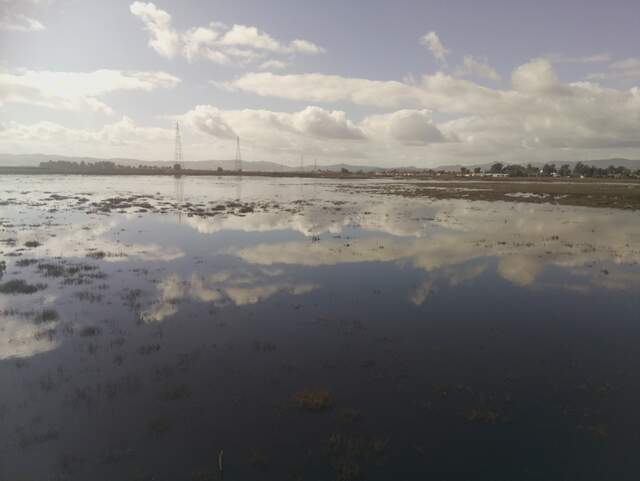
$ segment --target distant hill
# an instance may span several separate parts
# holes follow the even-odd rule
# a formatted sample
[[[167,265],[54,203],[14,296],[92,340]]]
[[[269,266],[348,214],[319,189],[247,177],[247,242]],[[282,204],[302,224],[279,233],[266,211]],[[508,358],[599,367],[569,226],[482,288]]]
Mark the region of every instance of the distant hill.
[[[37,154],[0,154],[0,166],[37,166],[42,162],[51,160],[58,161],[80,162],[84,161],[89,163],[101,161],[110,161],[119,165],[130,166],[142,165],[146,166],[169,167],[174,164],[169,161],[148,161],[125,158],[101,158]],[[300,169],[273,162],[263,161],[243,161],[243,170],[248,171],[275,172],[288,172],[299,171]],[[219,168],[232,171],[235,167],[235,160],[206,160],[204,161],[186,161],[182,163],[184,168],[191,169],[215,170]],[[331,165],[318,165],[319,170],[340,171],[343,167],[353,172],[361,170],[367,172],[384,170],[380,167],[368,166],[361,166],[346,164],[335,164]],[[311,164],[303,167],[304,172],[313,170]]]
[[[101,158],[39,154],[0,154],[0,166],[37,166],[42,162],[52,160],[61,160],[73,162],[88,162],[111,161],[119,165],[134,166],[143,165],[147,166],[168,167],[172,166],[174,162],[166,161],[148,161],[126,158]],[[248,171],[277,172],[292,172],[299,171],[300,167],[292,167],[274,162],[262,161],[243,161],[243,170]],[[183,161],[183,167],[193,169],[215,170],[220,167],[225,170],[235,170],[235,160],[206,160],[204,161]],[[584,164],[601,168],[606,168],[612,165],[626,167],[632,170],[640,169],[640,160],[634,160],[623,158],[605,159],[582,161]],[[385,167],[365,166],[339,163],[341,164],[319,165],[319,169],[327,171],[337,172],[344,168],[352,172],[362,171],[367,173],[385,170]],[[458,164],[437,166],[433,170],[459,171],[462,165]],[[488,170],[492,163],[468,165],[464,167],[471,169],[478,167],[484,170]],[[554,163],[558,167],[564,164],[569,164],[572,168],[578,161],[551,161],[547,163]],[[414,171],[419,169],[412,166],[395,168],[404,171]],[[533,166],[542,167],[545,163],[539,162],[531,162]],[[305,165],[303,171],[309,171],[314,170],[311,165]]]

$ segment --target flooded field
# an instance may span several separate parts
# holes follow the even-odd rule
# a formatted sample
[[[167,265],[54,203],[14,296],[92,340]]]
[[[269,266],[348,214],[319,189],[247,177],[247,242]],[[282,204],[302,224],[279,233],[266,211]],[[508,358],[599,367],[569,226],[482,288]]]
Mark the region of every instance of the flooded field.
[[[519,202],[517,193],[508,203],[404,195],[406,184],[393,181],[243,178],[5,176],[0,193],[0,480],[182,480],[186,481],[239,480],[632,480],[640,470],[636,449],[640,442],[640,381],[634,364],[640,356],[640,224],[637,211]]]

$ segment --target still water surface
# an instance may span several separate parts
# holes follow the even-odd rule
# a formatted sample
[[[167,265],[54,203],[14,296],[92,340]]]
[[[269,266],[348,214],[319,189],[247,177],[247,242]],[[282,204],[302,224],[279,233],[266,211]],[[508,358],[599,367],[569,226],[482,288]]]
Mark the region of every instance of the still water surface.
[[[636,369],[640,353],[640,223],[636,212],[534,204],[410,199],[358,192],[339,181],[243,178],[47,177],[3,177],[0,193],[0,262],[5,262],[0,299],[0,480],[9,480],[389,480],[633,480],[640,471],[637,447],[640,443],[640,380]]]

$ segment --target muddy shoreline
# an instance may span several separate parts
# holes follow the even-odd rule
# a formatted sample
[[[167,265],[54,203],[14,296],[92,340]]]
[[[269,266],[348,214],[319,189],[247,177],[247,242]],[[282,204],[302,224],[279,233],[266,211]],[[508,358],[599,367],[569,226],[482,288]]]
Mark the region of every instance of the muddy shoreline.
[[[392,182],[364,184],[347,184],[338,186],[339,191],[389,195],[415,198],[422,197],[439,200],[452,199],[462,199],[472,201],[494,201],[554,204],[558,205],[626,209],[631,210],[640,209],[640,179],[596,178],[546,178],[518,177],[501,179],[483,178],[462,178],[453,176],[423,177],[405,177],[389,175],[328,172],[246,172],[199,170],[184,169],[178,173],[172,169],[150,169],[142,172],[138,169],[104,169],[53,170],[34,167],[0,167],[0,175],[53,175],[86,176],[161,176],[184,177],[188,176],[294,178],[350,180],[384,180]]]
[[[546,203],[559,205],[610,208],[634,210],[640,209],[640,183],[605,180],[599,182],[592,180],[560,181],[530,181],[520,180],[481,181],[417,182],[410,182],[399,184],[350,186],[345,188],[353,191],[387,195],[395,195],[414,198],[421,197],[436,199],[462,199],[472,201],[495,201],[537,203]]]

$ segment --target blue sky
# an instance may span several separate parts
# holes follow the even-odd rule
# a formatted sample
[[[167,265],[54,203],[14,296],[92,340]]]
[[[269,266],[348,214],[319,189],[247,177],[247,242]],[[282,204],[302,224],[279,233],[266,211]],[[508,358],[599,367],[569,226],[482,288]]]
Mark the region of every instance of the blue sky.
[[[321,165],[338,162],[374,165],[433,167],[440,164],[579,160],[617,156],[640,157],[640,57],[638,50],[640,5],[631,1],[409,1],[182,1],[0,0],[0,151],[7,153],[41,153],[171,160],[174,121],[183,122],[185,158],[192,160],[233,157],[235,136],[241,136],[245,158],[297,165],[301,152]]]

